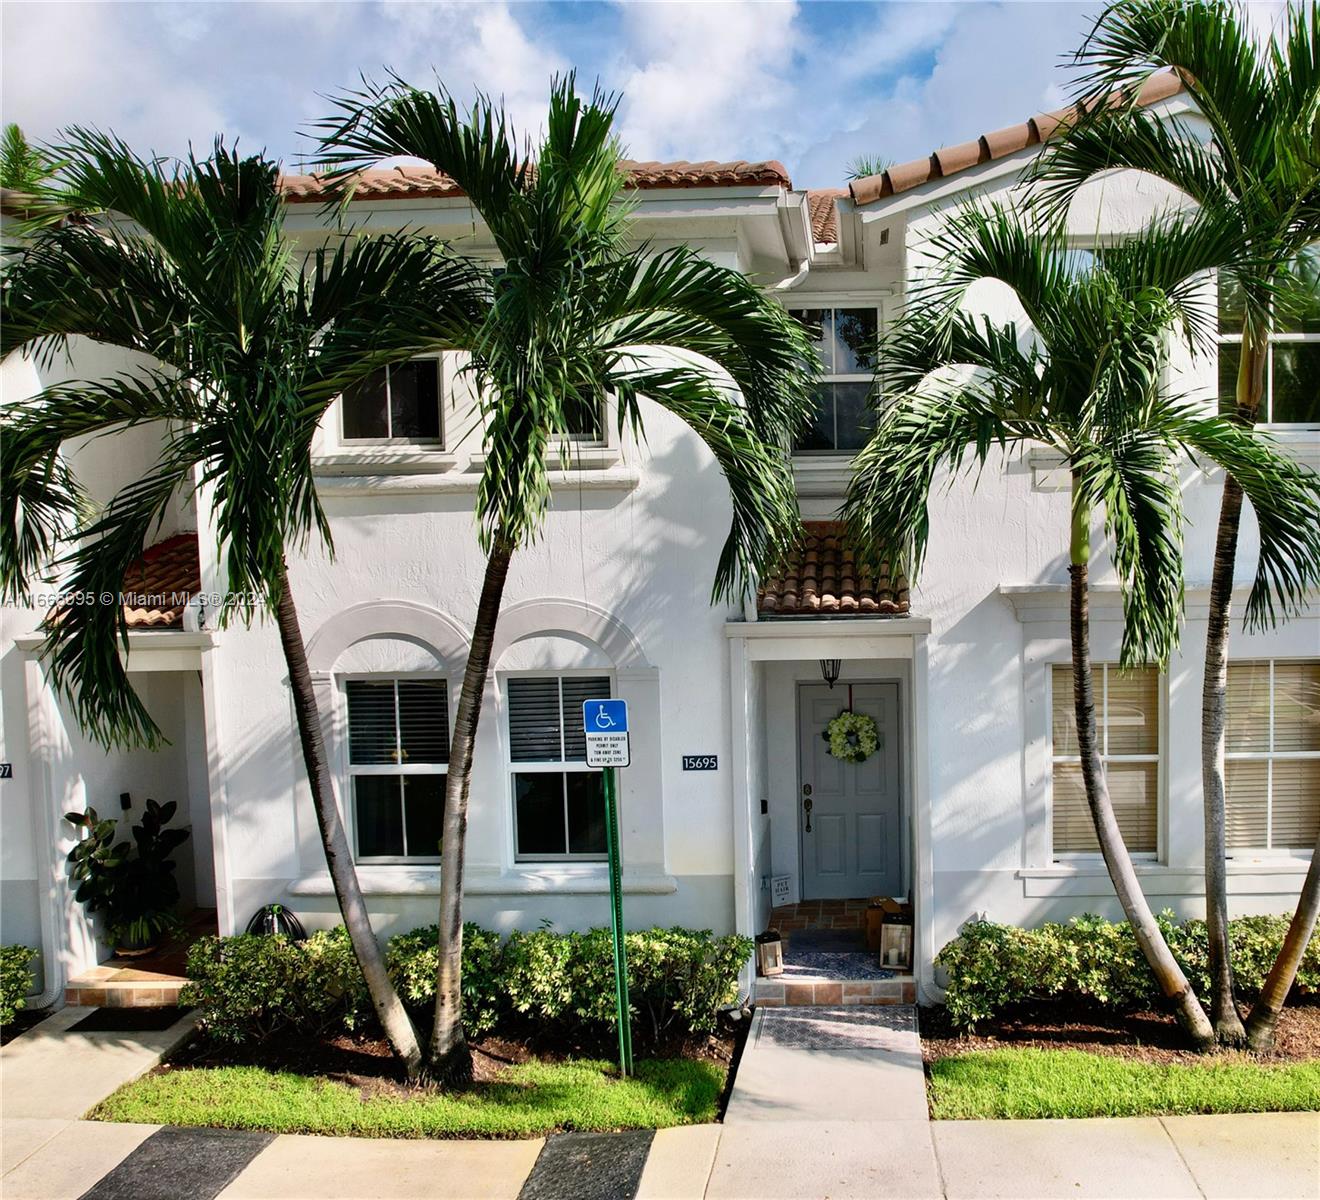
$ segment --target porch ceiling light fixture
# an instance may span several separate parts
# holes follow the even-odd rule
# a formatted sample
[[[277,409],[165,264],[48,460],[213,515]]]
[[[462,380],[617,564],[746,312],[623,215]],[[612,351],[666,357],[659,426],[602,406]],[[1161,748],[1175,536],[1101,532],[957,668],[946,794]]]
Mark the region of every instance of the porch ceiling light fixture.
[[[820,659],[820,666],[822,679],[832,689],[839,678],[841,670],[841,659]]]

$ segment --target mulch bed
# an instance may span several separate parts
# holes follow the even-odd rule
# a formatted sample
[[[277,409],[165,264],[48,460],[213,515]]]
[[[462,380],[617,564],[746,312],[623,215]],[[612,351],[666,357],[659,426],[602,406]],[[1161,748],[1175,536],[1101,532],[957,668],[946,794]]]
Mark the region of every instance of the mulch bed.
[[[243,1065],[338,1081],[359,1089],[364,1099],[379,1096],[416,1096],[419,1090],[437,1090],[431,1084],[409,1084],[385,1039],[375,1032],[356,1034],[338,1033],[319,1038],[280,1034],[260,1043],[238,1046],[215,1045],[195,1036],[152,1073],[166,1073],[175,1069]],[[596,1058],[611,1061],[617,1057],[617,1043],[582,1042],[528,1035],[523,1037],[490,1036],[472,1044],[474,1085],[498,1082],[508,1067],[535,1059],[554,1062],[569,1059]],[[739,1053],[750,1021],[724,1022],[716,1035],[678,1038],[636,1049],[638,1056],[708,1060],[729,1068]]]
[[[29,1010],[25,1009],[17,1012],[11,1022],[0,1027],[0,1047],[7,1044],[51,1015],[52,1010],[48,1009]]]
[[[921,1008],[919,1022],[924,1061],[927,1065],[944,1058],[975,1051],[1015,1047],[1070,1049],[1152,1063],[1202,1063],[1209,1061],[1248,1061],[1271,1064],[1320,1060],[1320,1002],[1287,1006],[1280,1017],[1274,1053],[1258,1055],[1241,1051],[1219,1051],[1211,1058],[1188,1048],[1180,1029],[1169,1014],[1152,1011],[1125,1013],[1073,1005],[1043,1003],[1022,1008],[994,1020],[978,1023],[975,1035],[961,1034],[950,1022],[945,1008]]]

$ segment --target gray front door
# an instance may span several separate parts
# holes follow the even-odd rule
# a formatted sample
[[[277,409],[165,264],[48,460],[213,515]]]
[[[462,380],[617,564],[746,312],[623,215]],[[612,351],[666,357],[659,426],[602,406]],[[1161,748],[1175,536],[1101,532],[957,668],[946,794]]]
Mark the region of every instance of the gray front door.
[[[852,684],[852,709],[875,720],[879,743],[877,751],[861,764],[842,761],[830,755],[824,733],[829,722],[848,707],[848,685],[803,684],[799,690],[800,774],[798,809],[801,849],[803,899],[857,898],[899,894],[902,885],[901,844],[899,684],[887,683]]]

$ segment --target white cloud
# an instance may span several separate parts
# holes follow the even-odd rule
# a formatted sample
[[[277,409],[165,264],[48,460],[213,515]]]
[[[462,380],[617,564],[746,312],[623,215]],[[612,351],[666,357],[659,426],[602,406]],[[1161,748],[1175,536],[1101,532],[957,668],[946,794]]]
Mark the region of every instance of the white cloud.
[[[797,4],[787,3],[638,4],[622,4],[623,60],[616,84],[623,92],[622,135],[634,158],[693,158],[746,156],[748,131],[760,131],[781,114],[795,45],[800,41]]]
[[[875,154],[902,161],[1024,119],[1038,111],[1055,108],[1066,102],[1061,58],[1077,48],[1089,26],[1088,10],[1075,5],[1058,3],[956,5],[953,19],[938,47],[932,70],[905,74],[886,87],[864,93],[854,109],[861,117],[849,126],[840,122],[800,156],[796,170],[797,182],[814,185],[841,181],[845,164],[859,154]]]
[[[3,119],[20,123],[34,138],[49,139],[62,127],[73,123],[107,125],[137,147],[181,154],[190,139],[204,147],[226,123],[221,100],[204,82],[184,71],[156,72],[159,61],[138,39],[119,5],[6,3],[3,12]]]

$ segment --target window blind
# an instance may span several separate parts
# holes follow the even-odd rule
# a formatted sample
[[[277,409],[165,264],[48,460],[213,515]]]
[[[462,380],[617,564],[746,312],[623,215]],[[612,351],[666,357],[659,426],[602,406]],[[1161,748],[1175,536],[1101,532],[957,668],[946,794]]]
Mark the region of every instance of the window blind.
[[[1123,673],[1108,664],[1097,664],[1093,670],[1098,738],[1115,817],[1128,850],[1135,853],[1155,853],[1158,849],[1159,787],[1159,673],[1148,667]],[[1055,853],[1099,853],[1099,848],[1083,782],[1076,731],[1072,667],[1058,664],[1052,672],[1053,786],[1053,849]]]
[[[1227,846],[1236,850],[1305,850],[1314,846],[1320,827],[1320,661],[1230,663],[1226,691],[1225,775]]]
[[[609,677],[568,676],[563,678],[512,677],[507,682],[510,757],[513,762],[585,762],[585,738],[581,716],[584,700],[611,695]]]
[[[354,765],[405,764],[447,764],[449,753],[448,688],[444,680],[421,680],[381,681],[351,680],[346,683],[349,729],[350,763]]]

